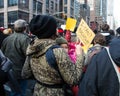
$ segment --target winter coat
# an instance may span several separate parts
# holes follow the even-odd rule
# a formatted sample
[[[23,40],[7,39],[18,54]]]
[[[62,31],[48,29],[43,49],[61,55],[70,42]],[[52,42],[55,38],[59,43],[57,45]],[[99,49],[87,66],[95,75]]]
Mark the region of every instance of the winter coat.
[[[4,34],[1,32],[0,33],[0,49],[3,41],[8,35]]]
[[[99,45],[100,44],[95,44],[93,47],[89,48],[87,54],[86,55],[85,62],[85,66],[89,64],[93,56],[98,53],[103,49],[103,46]]]
[[[55,69],[50,66],[46,60],[45,51],[46,53],[47,49],[53,45],[55,45],[55,41],[50,39],[35,39],[35,41],[28,47],[27,51],[27,55],[30,56],[30,59],[26,58],[26,61],[23,68],[22,74],[23,78],[28,78],[33,74],[36,80],[48,85],[58,84],[61,85],[62,83],[62,81],[58,73]],[[57,65],[62,76],[65,82],[69,84],[70,85],[77,84],[79,80],[82,70],[83,56],[79,56],[78,60],[77,60],[76,64],[73,64],[70,59],[66,52],[65,52],[63,48],[55,48],[57,49],[53,49],[54,54],[56,58],[57,64]],[[62,88],[50,88],[40,84],[37,82],[34,89],[34,96],[63,96],[64,92]],[[37,54],[36,52],[37,50]]]
[[[119,96],[119,83],[118,78],[112,63],[111,62],[109,57],[108,56],[106,49],[103,49],[101,52],[94,56],[93,57],[93,58],[90,64],[89,64],[86,72],[83,79],[82,80],[80,84],[79,96]],[[119,49],[120,45],[120,38],[115,38],[117,39],[112,40],[111,44],[110,42],[110,46],[109,48],[111,56],[115,63],[120,67],[120,47]]]
[[[13,66],[12,68],[16,78],[19,79],[21,79],[21,72],[23,65],[25,61],[26,55],[26,50],[28,46],[28,45],[30,42],[30,38],[26,35],[23,33],[14,33],[12,34],[6,38],[4,40],[2,44],[1,49],[2,51],[5,55],[6,56],[13,62]]]

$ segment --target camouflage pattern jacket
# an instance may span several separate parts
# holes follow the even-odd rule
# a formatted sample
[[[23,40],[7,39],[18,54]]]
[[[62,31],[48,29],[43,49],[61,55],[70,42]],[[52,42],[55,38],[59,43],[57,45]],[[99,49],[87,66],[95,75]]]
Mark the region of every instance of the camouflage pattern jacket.
[[[45,51],[46,53],[47,49],[53,45],[55,45],[55,41],[50,39],[35,39],[33,43],[29,46],[28,45],[27,51],[27,55],[29,55],[31,56],[30,60],[29,58],[26,59],[22,72],[22,77],[24,78],[28,78],[33,74],[36,80],[37,80],[43,83],[51,85],[56,84],[62,84],[62,81],[58,73],[55,69],[50,66],[46,60]],[[53,49],[53,50],[58,66],[59,70],[65,82],[71,85],[77,84],[81,75],[82,71],[83,59],[83,55],[79,56],[79,58],[77,58],[77,60],[76,64],[73,64],[70,59],[68,55],[64,50],[65,49],[60,48],[57,48]],[[64,96],[64,90],[63,92],[62,88],[49,88],[40,84],[37,82],[35,85],[34,92],[34,96]]]

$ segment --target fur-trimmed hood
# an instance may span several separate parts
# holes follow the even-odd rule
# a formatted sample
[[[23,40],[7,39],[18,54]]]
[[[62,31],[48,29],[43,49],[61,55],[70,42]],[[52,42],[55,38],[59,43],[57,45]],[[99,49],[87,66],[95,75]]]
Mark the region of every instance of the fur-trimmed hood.
[[[31,55],[36,54],[36,56],[39,56],[45,53],[50,46],[51,48],[51,46],[56,44],[54,40],[50,39],[38,39],[38,38],[34,40],[28,47],[26,53],[26,55]]]

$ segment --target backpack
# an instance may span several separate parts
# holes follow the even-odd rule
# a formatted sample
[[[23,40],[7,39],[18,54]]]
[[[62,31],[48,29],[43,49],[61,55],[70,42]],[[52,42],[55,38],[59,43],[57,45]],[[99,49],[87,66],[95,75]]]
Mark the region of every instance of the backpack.
[[[0,82],[3,82],[1,83],[7,85],[5,84],[6,82],[8,86],[9,85],[10,84],[12,86],[11,89],[16,90],[16,91],[21,93],[20,84],[19,86],[18,82],[14,76],[12,69],[12,65],[13,65],[12,61],[3,54],[1,50],[0,51],[0,57],[2,61],[1,60],[0,69],[0,73],[1,71],[0,76]],[[9,84],[8,85],[8,82],[9,80]],[[4,75],[4,76],[3,77],[3,75]]]
[[[2,61],[0,65],[1,70],[3,70],[5,72],[9,72],[9,71],[12,67],[13,63],[11,62],[9,58],[5,57],[1,50],[0,51],[0,57]]]
[[[8,73],[9,71],[12,67],[12,62],[6,57],[4,55],[0,49],[0,62],[1,60],[0,65],[0,82],[1,84],[5,84],[8,80]]]
[[[58,48],[62,48],[58,45],[54,45],[49,48],[48,49],[45,54],[46,58],[47,61],[50,66],[51,67],[55,69],[58,73],[59,74],[61,79],[62,79],[63,83],[61,84],[56,84],[50,85],[43,83],[36,79],[35,79],[33,75],[32,76],[31,78],[35,80],[36,80],[36,83],[37,81],[40,85],[50,88],[63,88],[64,92],[64,96],[74,96],[72,90],[71,86],[70,86],[66,83],[62,77],[62,76],[57,65],[56,59],[54,53],[53,54],[53,49]],[[30,56],[27,57],[30,59]],[[32,55],[31,53],[30,55]]]
[[[59,74],[61,79],[62,79],[63,83],[64,96],[74,96],[74,94],[72,90],[72,87],[66,83],[62,77],[62,76],[57,65],[56,59],[54,53],[53,54],[53,49],[57,48],[61,48],[60,47],[59,45],[54,45],[52,46],[47,50],[45,56],[46,54],[46,58],[49,65],[56,70]]]

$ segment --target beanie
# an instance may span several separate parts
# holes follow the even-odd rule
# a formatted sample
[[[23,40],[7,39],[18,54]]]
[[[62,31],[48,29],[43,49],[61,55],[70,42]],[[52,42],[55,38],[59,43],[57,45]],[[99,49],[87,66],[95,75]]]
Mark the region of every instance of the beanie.
[[[67,40],[65,38],[61,37],[56,39],[56,43],[59,45],[64,44],[68,44]]]
[[[34,17],[33,18],[30,22],[29,26],[30,32],[38,37],[39,39],[50,38],[51,36],[56,34],[56,30],[57,26],[56,20],[51,16],[45,15],[38,15]]]

